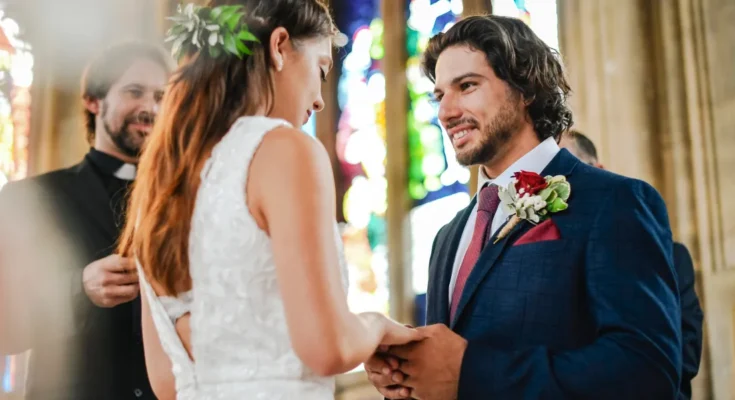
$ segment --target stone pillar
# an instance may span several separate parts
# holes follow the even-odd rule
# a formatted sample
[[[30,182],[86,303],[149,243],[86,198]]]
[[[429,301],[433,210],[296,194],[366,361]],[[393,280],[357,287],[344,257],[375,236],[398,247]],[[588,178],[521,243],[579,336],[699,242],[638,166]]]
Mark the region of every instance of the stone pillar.
[[[388,240],[388,260],[390,268],[389,280],[390,284],[390,308],[392,317],[404,322],[412,322],[413,296],[411,281],[410,242],[410,226],[408,216],[411,204],[408,189],[408,139],[407,114],[408,106],[406,66],[407,62],[405,0],[382,1],[382,15],[385,25],[383,38],[385,53],[382,65],[386,87],[385,111],[386,129],[386,177],[388,184],[386,221]]]
[[[652,2],[641,0],[559,0],[561,49],[575,94],[571,102],[578,128],[599,144],[602,161],[613,171],[647,180],[659,189],[667,203],[675,239],[686,244],[694,257],[699,292],[705,311],[705,349],[699,375],[693,383],[694,398],[731,398],[735,395],[733,358],[735,354],[735,211],[727,206],[735,194],[735,180],[725,175],[735,168],[735,76],[732,72],[735,64],[735,28],[729,23],[735,16],[735,3],[728,0],[675,0],[664,2]]]
[[[661,189],[656,148],[653,91],[651,76],[653,61],[650,49],[647,14],[648,0],[600,0],[596,1],[560,0],[559,7],[560,47],[572,88],[570,104],[574,113],[576,128],[588,135],[596,143],[603,163],[615,172],[645,180]]]

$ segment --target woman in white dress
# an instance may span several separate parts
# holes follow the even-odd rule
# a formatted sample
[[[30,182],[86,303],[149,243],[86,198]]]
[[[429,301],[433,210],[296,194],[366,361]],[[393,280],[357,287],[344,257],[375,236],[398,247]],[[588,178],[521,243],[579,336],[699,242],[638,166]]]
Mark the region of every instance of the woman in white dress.
[[[325,6],[319,0],[214,1],[208,7],[186,6],[174,20],[173,45],[184,60],[167,90],[160,115],[141,158],[120,252],[137,258],[143,305],[143,331],[148,372],[154,390],[160,398],[197,399],[293,399],[320,400],[333,399],[334,375],[349,371],[370,357],[380,345],[402,344],[421,339],[420,333],[376,313],[352,314],[347,307],[345,267],[335,220],[335,191],[330,161],[322,145],[296,128],[306,122],[312,112],[322,110],[321,85],[332,65],[332,42],[337,33]]]

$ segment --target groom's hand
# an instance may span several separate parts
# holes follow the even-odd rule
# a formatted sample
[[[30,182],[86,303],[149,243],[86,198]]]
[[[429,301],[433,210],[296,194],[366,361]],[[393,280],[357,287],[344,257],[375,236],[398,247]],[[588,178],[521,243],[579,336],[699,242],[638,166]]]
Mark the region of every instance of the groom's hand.
[[[406,399],[411,397],[411,389],[400,385],[404,381],[405,377],[403,373],[398,370],[400,363],[398,359],[386,353],[388,346],[382,346],[364,365],[369,380],[384,397],[388,399]]]
[[[442,324],[438,324],[420,328],[426,336],[424,340],[406,345],[390,347],[389,353],[402,360],[400,364],[400,370],[406,375],[402,385],[412,388],[413,397],[423,400],[441,400],[456,399],[458,395],[458,385],[463,356],[467,346],[467,341]]]

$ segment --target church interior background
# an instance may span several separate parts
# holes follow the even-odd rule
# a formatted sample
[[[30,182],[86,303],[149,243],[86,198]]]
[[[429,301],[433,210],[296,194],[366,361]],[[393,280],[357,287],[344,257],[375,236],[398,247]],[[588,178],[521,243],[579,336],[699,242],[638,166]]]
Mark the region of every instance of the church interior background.
[[[727,173],[735,169],[735,33],[735,1],[724,0],[330,0],[338,28],[350,38],[347,45],[335,51],[335,69],[322,89],[327,108],[312,118],[303,130],[321,140],[330,152],[338,191],[338,211],[350,272],[349,304],[353,311],[380,311],[406,323],[421,324],[428,276],[427,265],[434,233],[470,202],[477,172],[460,166],[436,118],[436,106],[430,101],[431,83],[419,70],[420,55],[432,35],[445,30],[465,15],[489,13],[520,18],[561,55],[571,80],[576,127],[597,142],[602,162],[612,171],[651,182],[663,195],[669,207],[675,238],[688,246],[695,260],[699,294],[705,309],[705,355],[695,384],[695,399],[735,399],[735,212],[726,199],[735,196],[735,181]],[[73,164],[86,152],[79,103],[79,78],[84,64],[92,54],[111,42],[129,39],[160,41],[167,27],[164,18],[179,2],[171,0],[0,0],[0,187],[7,182]],[[0,398],[22,398],[25,355],[17,355],[0,360]],[[379,399],[359,369],[338,378],[338,399]]]

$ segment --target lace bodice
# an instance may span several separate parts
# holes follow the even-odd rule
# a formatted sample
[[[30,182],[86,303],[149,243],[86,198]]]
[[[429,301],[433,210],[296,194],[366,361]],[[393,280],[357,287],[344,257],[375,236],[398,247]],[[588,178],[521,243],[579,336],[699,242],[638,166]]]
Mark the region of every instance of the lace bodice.
[[[245,187],[250,162],[263,137],[272,129],[287,122],[263,117],[243,117],[234,124],[230,131],[215,148],[203,171],[192,220],[189,247],[190,274],[192,278],[191,313],[192,350],[195,363],[191,362],[183,349],[165,309],[155,296],[149,296],[152,300],[151,309],[163,347],[172,359],[179,399],[293,399],[316,400],[334,399],[334,382],[332,378],[321,378],[312,373],[299,359],[291,346],[281,297],[278,290],[270,238],[257,225],[246,205]],[[345,289],[347,283],[344,259],[340,261]],[[335,239],[341,251],[341,241],[335,223]],[[167,322],[170,327],[160,327]]]

